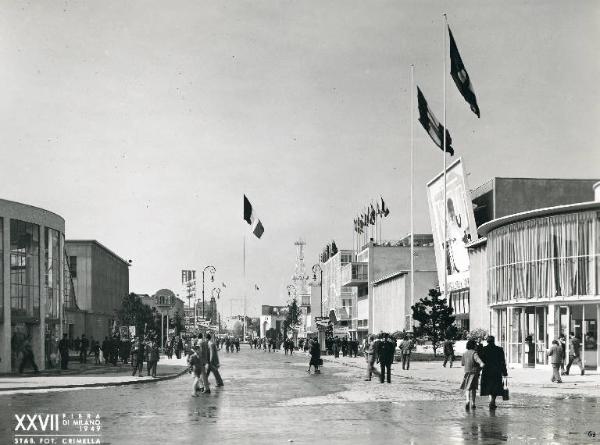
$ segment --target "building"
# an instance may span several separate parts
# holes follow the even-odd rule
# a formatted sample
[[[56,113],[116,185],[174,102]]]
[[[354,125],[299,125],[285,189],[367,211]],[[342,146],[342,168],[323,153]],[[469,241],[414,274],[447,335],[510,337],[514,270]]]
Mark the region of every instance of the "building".
[[[352,262],[354,258],[354,251],[350,250],[339,250],[320,264],[322,272],[322,280],[321,289],[319,289],[319,300],[322,301],[322,310],[323,316],[336,320],[336,324],[348,330],[348,333],[351,338],[358,338],[358,328],[357,295],[356,287],[342,285],[342,268]]]
[[[278,306],[262,305],[260,321],[260,337],[264,338],[270,329],[275,329],[278,337],[283,336],[283,324],[287,315],[287,306]]]
[[[586,369],[598,369],[600,354],[597,344],[600,318],[600,209],[600,184],[593,180],[495,178],[473,192],[473,201],[486,216],[478,219],[482,222],[478,229],[480,238],[468,244],[472,278],[471,295],[474,326],[483,327],[496,335],[499,344],[505,348],[507,360],[512,366],[545,367],[548,363],[545,353],[552,340],[572,332],[582,339],[582,356]]]
[[[169,289],[161,289],[151,296],[145,294],[139,295],[142,302],[154,310],[159,318],[162,320],[162,337],[165,341],[171,336],[176,335],[176,319],[180,319],[181,327],[185,326],[184,302],[180,299]]]
[[[400,330],[412,330],[411,298],[411,287],[410,234],[399,241],[370,242],[357,253],[356,260],[342,266],[341,275],[341,285],[347,288],[356,288],[357,338],[360,340],[370,333],[378,333],[382,331],[392,332]],[[437,286],[436,267],[431,235],[415,234],[414,258],[415,282],[414,300],[417,300],[427,295],[429,289]]]
[[[77,300],[78,310],[66,310],[65,314],[67,326],[67,332],[70,338],[80,337],[85,333],[88,338],[101,339],[112,334],[116,317],[115,311],[119,309],[123,298],[129,294],[129,262],[123,259],[96,240],[66,240],[65,246],[71,278]]]
[[[0,301],[3,323],[0,332],[0,372],[14,372],[19,366],[23,347],[27,341],[31,344],[38,366],[42,369],[56,365],[57,342],[61,337],[64,330],[63,306],[75,304],[69,295],[68,274],[65,268],[64,247],[65,222],[63,218],[49,211],[28,205],[0,199]]]

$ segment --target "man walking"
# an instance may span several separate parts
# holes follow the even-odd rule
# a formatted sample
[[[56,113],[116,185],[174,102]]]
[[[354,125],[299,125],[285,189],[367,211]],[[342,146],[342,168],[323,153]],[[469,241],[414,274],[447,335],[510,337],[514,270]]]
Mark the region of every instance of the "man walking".
[[[566,371],[562,375],[569,375],[570,369],[573,364],[577,364],[579,366],[581,375],[584,375],[584,368],[582,365],[581,356],[580,358],[581,350],[581,340],[578,335],[577,337],[572,333],[570,333],[569,361],[566,367]]]
[[[194,354],[188,358],[189,362],[193,369],[194,375],[193,393],[192,396],[197,397],[200,390],[203,393],[210,393],[209,383],[207,376],[207,369],[210,357],[209,356],[209,350],[207,342],[202,337],[202,333],[198,334],[199,343],[194,348]],[[201,378],[203,387],[199,388],[199,384]]]
[[[454,358],[454,343],[451,339],[446,339],[443,344],[444,359],[443,366],[445,368],[448,361],[450,362],[450,367],[451,369],[453,364]]]
[[[401,351],[402,361],[402,370],[409,370],[410,362],[410,358],[412,350],[414,347],[414,343],[412,342],[411,335],[407,334],[399,346]]]
[[[207,380],[211,372],[214,374],[216,382],[216,386],[219,387],[225,386],[220,375],[219,369],[220,365],[218,355],[218,349],[215,342],[211,340],[211,335],[207,333],[206,337],[208,341],[209,353],[209,361],[207,373]]]
[[[367,365],[367,373],[365,381],[370,381],[373,373],[374,374],[379,377],[380,375],[379,371],[376,370],[374,365],[377,357],[377,343],[374,335],[370,335],[368,343],[365,346],[365,353]]]
[[[79,359],[80,357],[80,363],[86,363],[87,361],[87,357],[89,346],[89,341],[84,333],[81,337],[80,348],[80,354]]]
[[[147,375],[149,376],[156,377],[157,364],[159,360],[159,349],[158,342],[155,338],[151,343],[148,348],[147,357],[148,355],[147,364]]]
[[[61,369],[64,370],[68,369],[69,351],[69,342],[68,335],[64,332],[63,336],[58,345],[59,352],[61,357]]]
[[[380,374],[380,383],[384,383],[385,380],[387,383],[391,383],[391,366],[393,362],[395,349],[395,340],[389,337],[389,333],[384,333],[382,338],[379,343],[379,347],[378,356],[380,364],[381,373]],[[387,372],[387,378],[385,377]]]
[[[104,340],[103,340],[101,349],[106,366],[107,365],[109,361],[110,351],[110,342],[107,336],[106,335]]]
[[[145,346],[141,337],[138,340],[137,344],[134,349],[132,356],[132,361],[133,369],[132,376],[135,376],[137,371],[139,377],[143,377],[143,364],[145,356]]]
[[[550,357],[550,362],[552,366],[553,373],[551,381],[558,383],[562,383],[561,377],[559,371],[563,358],[562,348],[560,345],[558,340],[553,340],[552,345],[548,352],[547,351],[547,356]]]

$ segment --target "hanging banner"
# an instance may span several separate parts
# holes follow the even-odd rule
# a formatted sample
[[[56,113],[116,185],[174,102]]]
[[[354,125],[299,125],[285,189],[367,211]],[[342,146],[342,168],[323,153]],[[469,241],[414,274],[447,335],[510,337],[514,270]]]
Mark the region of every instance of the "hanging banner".
[[[427,189],[429,209],[435,248],[436,263],[440,288],[444,293],[444,242],[446,246],[446,270],[448,291],[469,288],[469,258],[466,244],[478,238],[475,222],[473,208],[462,160],[458,159],[446,168],[446,202],[444,202],[444,176],[442,172],[427,184]],[[447,212],[447,223],[446,240],[444,240],[444,212]]]

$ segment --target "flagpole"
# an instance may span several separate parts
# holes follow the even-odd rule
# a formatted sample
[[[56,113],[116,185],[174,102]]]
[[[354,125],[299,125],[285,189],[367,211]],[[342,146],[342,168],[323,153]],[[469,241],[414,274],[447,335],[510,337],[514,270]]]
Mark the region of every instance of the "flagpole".
[[[411,116],[410,120],[411,124],[410,132],[411,136],[410,145],[411,150],[410,153],[410,229],[411,237],[410,235],[411,243],[410,254],[411,258],[410,265],[411,269],[410,296],[411,306],[414,306],[414,64],[411,64],[410,75],[411,107]]]
[[[243,274],[244,290],[243,295],[244,299],[243,310],[244,314],[243,315],[243,337],[242,341],[245,341],[246,335],[246,295],[247,291],[246,274],[246,237],[244,233],[243,242]]]
[[[446,142],[447,137],[446,106],[446,51],[447,45],[446,38],[447,16],[444,12],[443,41],[443,146],[442,150],[443,158],[443,176],[444,184],[443,191],[444,199],[443,203],[444,215],[444,228],[443,232],[444,254],[444,268],[443,272],[444,280],[444,290],[442,296],[446,299],[447,291],[447,193],[446,170]]]

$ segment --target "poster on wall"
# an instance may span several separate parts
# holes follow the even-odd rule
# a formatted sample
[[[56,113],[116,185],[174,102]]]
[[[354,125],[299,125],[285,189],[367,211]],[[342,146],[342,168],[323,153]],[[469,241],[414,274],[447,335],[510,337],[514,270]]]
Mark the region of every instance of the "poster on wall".
[[[444,177],[442,172],[427,184],[427,192],[430,216],[435,248],[436,263],[440,288],[444,293],[444,242],[446,246],[446,269],[448,292],[469,287],[469,259],[466,244],[476,240],[478,236],[475,224],[473,208],[462,161],[460,158],[446,168],[446,197],[444,201]],[[444,240],[444,215],[447,211],[446,219],[447,223],[446,240]]]

